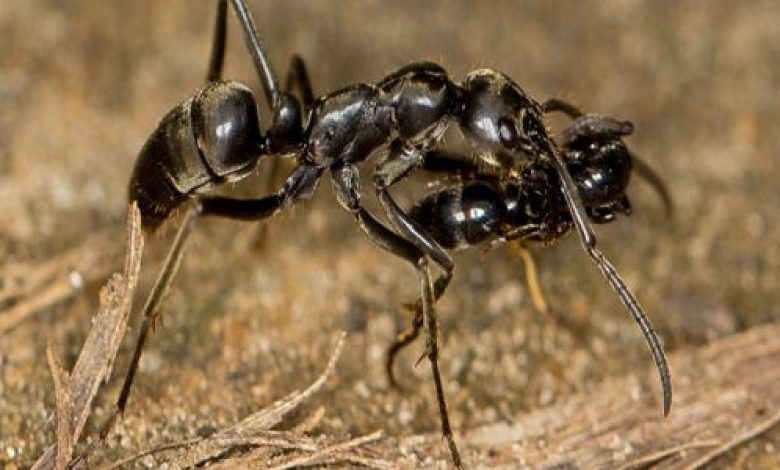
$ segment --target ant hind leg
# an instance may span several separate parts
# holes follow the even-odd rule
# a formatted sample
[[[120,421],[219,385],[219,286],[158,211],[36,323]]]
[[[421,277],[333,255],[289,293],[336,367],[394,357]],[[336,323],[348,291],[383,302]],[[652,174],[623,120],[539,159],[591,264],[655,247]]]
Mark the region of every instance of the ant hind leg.
[[[185,246],[196,220],[200,214],[198,206],[189,208],[181,224],[161,269],[157,279],[144,304],[142,321],[131,361],[126,374],[119,397],[113,410],[101,428],[99,437],[104,440],[112,428],[117,416],[124,413],[143,349],[150,330],[154,325],[161,312],[160,308],[178,272],[183,255]]]

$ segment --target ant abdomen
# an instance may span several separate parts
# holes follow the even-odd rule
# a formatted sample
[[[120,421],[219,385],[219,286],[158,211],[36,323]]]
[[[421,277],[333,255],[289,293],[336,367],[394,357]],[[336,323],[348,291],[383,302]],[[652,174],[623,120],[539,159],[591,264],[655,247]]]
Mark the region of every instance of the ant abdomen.
[[[502,196],[496,188],[486,182],[476,180],[465,184],[447,187],[428,195],[414,206],[410,213],[411,218],[424,227],[442,247],[449,249],[464,248],[481,243],[497,235],[506,211]]]
[[[248,88],[236,82],[212,82],[203,87],[197,94],[175,107],[165,115],[143,147],[136,161],[129,187],[129,200],[137,201],[144,226],[147,230],[154,230],[181,204],[193,193],[205,190],[215,184],[244,177],[256,164],[258,158],[265,153],[265,142],[262,136],[254,96]]]

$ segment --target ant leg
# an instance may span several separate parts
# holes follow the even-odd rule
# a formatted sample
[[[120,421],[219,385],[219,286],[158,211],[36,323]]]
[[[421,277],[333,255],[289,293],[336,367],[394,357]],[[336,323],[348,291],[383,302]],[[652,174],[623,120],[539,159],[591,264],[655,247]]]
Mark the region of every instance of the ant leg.
[[[409,306],[414,314],[412,324],[405,330],[399,334],[386,350],[385,372],[390,386],[398,390],[404,390],[396,379],[394,372],[395,357],[400,351],[416,340],[423,325],[424,321],[421,302],[419,306],[416,303]]]
[[[668,188],[658,173],[644,161],[640,159],[633,153],[629,151],[633,167],[637,174],[649,184],[651,185],[662,201],[665,211],[667,217],[671,218],[674,212],[672,198]]]
[[[525,270],[525,278],[527,287],[533,304],[536,310],[544,316],[548,316],[551,312],[541,288],[536,267],[536,264],[530,251],[525,245],[520,242],[509,243],[510,252],[511,251],[522,259]]]
[[[189,208],[176,235],[156,281],[145,303],[143,310],[143,320],[140,328],[131,362],[128,368],[122,388],[114,410],[109,416],[100,431],[100,438],[104,440],[113,426],[118,415],[124,413],[134,378],[137,371],[142,351],[150,329],[154,324],[160,312],[160,308],[178,271],[188,237],[199,214],[198,206]]]
[[[670,375],[661,342],[652,327],[643,309],[621,278],[616,269],[603,254],[603,253],[594,246],[587,246],[586,250],[618,296],[639,326],[651,351],[661,382],[663,394],[663,410],[664,416],[668,415],[671,406],[672,392]]]
[[[423,156],[416,148],[404,146],[401,142],[397,141],[392,144],[390,152],[386,160],[379,165],[374,179],[377,195],[385,212],[398,231],[413,243],[438,265],[443,272],[436,280],[433,287],[434,301],[437,301],[443,295],[451,280],[454,268],[451,258],[441,246],[423,229],[400,209],[388,191],[389,187],[400,179],[416,166],[423,163]],[[422,324],[424,317],[424,299],[419,299],[411,305],[415,313],[411,331],[402,334],[391,344],[386,354],[386,365],[388,372],[388,379],[391,385],[396,384],[392,371],[392,366],[396,353],[413,341],[417,335],[418,325]],[[429,339],[428,346],[430,349],[432,339],[429,331]]]
[[[671,405],[671,381],[669,375],[668,366],[659,340],[641,306],[622,280],[614,267],[596,246],[597,241],[576,187],[567,169],[556,143],[548,135],[539,122],[536,128],[531,129],[531,139],[552,161],[560,178],[561,184],[561,190],[568,207],[574,225],[581,241],[583,248],[588,254],[610,284],[639,326],[649,347],[659,374],[663,391],[663,405],[664,415],[667,415]]]
[[[244,221],[262,221],[301,199],[308,199],[316,190],[323,168],[300,164],[293,169],[281,190],[275,194],[259,199],[236,199],[228,197],[214,196],[204,196],[199,199],[201,216],[214,216]]]
[[[231,3],[241,25],[245,41],[250,53],[263,86],[269,108],[274,109],[279,93],[278,82],[272,68],[268,57],[260,41],[255,24],[244,0],[231,0]]]
[[[113,413],[109,417],[101,429],[100,438],[105,439],[118,415],[124,412],[146,339],[150,330],[160,313],[160,308],[178,271],[188,237],[197,218],[205,216],[213,216],[246,221],[256,221],[268,218],[299,199],[310,196],[316,187],[322,169],[303,165],[299,165],[291,174],[282,190],[276,194],[262,198],[243,200],[217,196],[213,197],[204,196],[194,201],[194,207],[189,209],[178,231],[154,286],[148,297],[143,310],[143,319],[130,365]]]
[[[388,190],[391,185],[399,180],[421,162],[422,154],[416,148],[406,148],[398,142],[391,149],[389,156],[377,169],[374,181],[378,198],[385,212],[397,230],[433,261],[443,270],[443,274],[438,277],[435,284],[431,284],[427,262],[424,266],[428,286],[424,286],[421,302],[423,319],[427,331],[426,354],[430,362],[435,384],[443,433],[448,442],[453,462],[457,468],[461,466],[459,454],[452,435],[438,362],[438,323],[435,310],[435,302],[445,291],[452,277],[454,266],[451,259],[444,249],[421,227],[403,212],[392,197]]]
[[[227,27],[227,0],[218,0],[217,10],[217,14],[215,22],[213,39],[207,76],[207,82],[218,81],[221,77],[224,60],[225,47]]]
[[[339,203],[352,213],[364,231],[374,243],[395,255],[410,262],[417,270],[420,276],[423,318],[428,332],[428,340],[426,354],[429,359],[436,390],[437,401],[440,413],[442,432],[448,444],[453,464],[458,468],[462,468],[459,452],[455,443],[449,419],[438,362],[438,350],[437,339],[438,329],[435,308],[434,288],[425,251],[416,243],[412,243],[386,227],[362,207],[360,200],[359,175],[356,168],[350,164],[332,168],[333,184]]]
[[[544,102],[542,106],[544,113],[560,112],[566,115],[572,119],[576,119],[583,115],[582,111],[578,107],[567,101],[556,98],[552,98]]]
[[[454,265],[449,255],[427,232],[403,212],[389,193],[389,188],[417,166],[423,163],[424,155],[416,148],[407,146],[396,140],[391,146],[390,152],[385,160],[378,166],[373,180],[378,198],[386,214],[399,232],[413,243],[439,266],[443,273],[436,281],[434,285],[434,292],[437,300],[442,296],[450,281],[454,270]]]
[[[307,69],[303,60],[300,56],[296,54],[291,58],[290,67],[286,81],[286,91],[291,92],[296,86],[300,94],[304,112],[310,110],[314,102],[315,98]]]
[[[597,241],[586,215],[583,206],[570,175],[556,150],[552,154],[555,165],[563,183],[562,190],[583,247],[597,266],[639,326],[651,351],[652,356],[659,374],[663,392],[663,410],[665,417],[670,409],[672,396],[671,383],[668,367],[661,343],[641,306],[620,277],[616,269],[596,246]]]

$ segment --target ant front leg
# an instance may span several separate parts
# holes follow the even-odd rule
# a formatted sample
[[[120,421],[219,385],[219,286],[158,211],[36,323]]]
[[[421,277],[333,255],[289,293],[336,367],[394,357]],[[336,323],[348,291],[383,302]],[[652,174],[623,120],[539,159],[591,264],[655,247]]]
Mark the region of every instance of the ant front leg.
[[[332,169],[333,183],[340,204],[352,213],[363,230],[375,244],[412,264],[420,275],[423,317],[428,331],[428,344],[425,352],[430,361],[436,390],[437,401],[440,413],[442,432],[448,444],[453,464],[458,468],[463,468],[460,457],[450,424],[440,371],[438,366],[437,323],[435,312],[435,302],[434,287],[428,263],[428,247],[424,248],[419,244],[419,240],[409,241],[386,227],[367,211],[363,207],[360,201],[360,193],[359,176],[356,168],[349,164],[342,164]],[[394,209],[390,210],[392,220],[401,233],[409,230],[398,227],[401,223]],[[389,203],[394,204],[391,198]]]
[[[391,387],[401,390],[401,384],[395,379],[394,366],[396,355],[417,339],[424,323],[423,317],[422,300],[418,300],[403,305],[412,313],[413,317],[411,325],[397,335],[385,351],[385,370],[388,381]],[[443,150],[436,149],[425,153],[421,163],[423,170],[435,173],[443,173],[448,176],[454,173],[459,176],[472,176],[478,174],[480,169],[473,160],[462,154]],[[446,275],[437,279],[434,285],[434,297],[437,302],[446,289],[449,279]],[[413,159],[405,165],[396,166],[401,172],[413,165]],[[381,172],[390,173],[387,168],[379,167]]]
[[[433,260],[443,271],[434,284],[430,284],[430,275],[427,262],[423,267],[429,286],[424,286],[421,302],[423,321],[427,331],[426,354],[430,363],[435,385],[443,433],[448,442],[453,461],[460,468],[460,458],[452,435],[438,362],[438,322],[435,310],[435,302],[445,291],[452,277],[454,266],[452,260],[443,248],[421,227],[402,211],[389,192],[389,187],[406,175],[415,167],[422,163],[423,156],[419,149],[406,145],[396,140],[392,145],[387,158],[378,168],[373,180],[378,198],[386,214],[398,231],[424,253],[425,257]]]
[[[528,122],[532,135],[532,139],[539,148],[543,150],[552,161],[559,175],[561,183],[561,191],[567,204],[571,218],[580,238],[583,248],[601,272],[639,326],[644,336],[650,350],[658,372],[662,387],[663,395],[663,410],[665,417],[670,410],[672,397],[671,382],[668,367],[661,343],[641,306],[625,284],[615,268],[602,252],[596,247],[597,241],[582,201],[561,154],[555,143],[546,133],[540,123],[532,123]]]
[[[374,180],[375,188],[380,202],[388,217],[399,232],[413,243],[440,267],[443,272],[436,280],[433,286],[434,298],[436,302],[443,295],[451,280],[454,269],[454,265],[449,255],[427,232],[403,212],[389,193],[389,187],[406,175],[414,168],[424,162],[424,157],[418,149],[405,145],[399,141],[395,141],[392,145],[386,160],[379,165]],[[395,354],[415,339],[424,319],[423,299],[419,299],[410,306],[415,312],[412,328],[402,333],[390,347],[387,354],[388,377],[391,385],[396,384],[392,371],[392,364]],[[427,349],[438,348],[429,328]]]
[[[411,241],[439,266],[443,272],[436,280],[434,284],[434,293],[436,301],[443,295],[450,282],[454,269],[454,265],[448,253],[421,227],[403,212],[389,193],[389,188],[415,168],[424,163],[424,156],[419,149],[404,144],[399,141],[394,141],[391,146],[388,156],[378,167],[373,180],[378,198],[385,212],[399,232]]]

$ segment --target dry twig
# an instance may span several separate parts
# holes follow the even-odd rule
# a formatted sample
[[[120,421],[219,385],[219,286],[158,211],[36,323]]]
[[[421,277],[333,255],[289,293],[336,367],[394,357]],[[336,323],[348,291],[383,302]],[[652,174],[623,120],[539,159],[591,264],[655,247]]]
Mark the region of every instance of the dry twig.
[[[380,439],[384,436],[382,431],[378,431],[371,434],[350,440],[346,442],[326,447],[312,454],[292,459],[271,467],[274,470],[284,470],[297,467],[313,465],[322,462],[335,454],[339,454],[352,449]],[[378,460],[376,465],[384,467]],[[350,460],[344,455],[343,460]],[[385,464],[389,467],[389,462],[382,462]]]
[[[269,407],[252,414],[240,422],[205,438],[198,438],[162,445],[133,455],[108,465],[105,469],[115,469],[132,463],[147,456],[171,450],[182,450],[182,455],[168,460],[175,467],[194,467],[228,454],[237,449],[249,447],[259,448],[246,454],[223,462],[226,466],[257,464],[264,461],[264,466],[268,466],[268,459],[282,452],[288,453],[288,461],[278,463],[279,469],[328,461],[356,462],[375,467],[387,467],[389,462],[370,458],[354,453],[354,449],[382,438],[382,433],[378,432],[341,443],[332,443],[325,439],[315,439],[304,435],[321,421],[325,409],[320,407],[300,424],[288,431],[271,431],[284,417],[322,388],[333,371],[343,348],[345,334],[341,333],[324,372],[304,391],[295,391]]]
[[[670,457],[684,452],[693,449],[704,447],[713,447],[718,445],[718,441],[694,441],[669,448],[639,458],[619,467],[618,470],[633,470],[647,467],[655,464]]]
[[[64,469],[72,456],[74,443],[69,424],[71,418],[69,405],[70,405],[72,393],[70,382],[70,377],[62,367],[59,360],[54,351],[53,347],[50,344],[47,349],[47,356],[54,383],[55,391],[56,415],[57,456],[55,464],[55,468],[59,470]]]
[[[773,427],[780,423],[780,410],[773,416],[742,434],[727,442],[706,454],[691,464],[685,467],[686,470],[694,470],[702,468],[717,458],[724,455],[730,451],[766,432]]]
[[[91,404],[101,383],[109,376],[114,359],[127,328],[133,294],[138,278],[143,247],[140,214],[135,204],[128,209],[127,250],[123,275],[115,274],[101,291],[99,312],[95,317],[80,354],[69,378],[60,374],[58,366],[54,366],[55,388],[69,391],[66,411],[61,399],[65,395],[58,392],[58,409],[63,408],[62,414],[68,415],[67,425],[58,424],[58,443],[67,442],[69,449],[64,449],[58,446],[50,446],[37,461],[34,469],[52,468],[63,459],[63,454],[72,455],[73,447],[77,442],[91,410]],[[67,436],[60,436],[60,427],[66,427]],[[63,416],[58,416],[57,423],[64,423]]]

